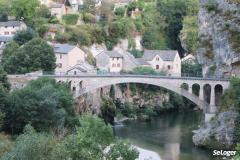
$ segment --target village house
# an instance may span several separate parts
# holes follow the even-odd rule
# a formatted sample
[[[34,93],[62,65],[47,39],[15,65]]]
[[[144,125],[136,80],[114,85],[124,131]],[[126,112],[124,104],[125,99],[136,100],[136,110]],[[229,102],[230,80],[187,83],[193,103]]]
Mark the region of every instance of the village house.
[[[129,3],[133,1],[134,0],[115,0],[114,3],[115,4],[115,8],[127,6]]]
[[[97,72],[95,68],[93,67],[95,66],[90,65],[88,62],[84,61],[78,61],[78,63],[74,66],[70,68],[67,72],[67,75],[74,75],[89,74],[96,74]]]
[[[104,51],[100,53],[94,58],[96,58],[96,62],[97,68],[101,71],[109,72],[113,72],[117,73],[121,71],[123,68],[123,56],[116,51]]]
[[[63,15],[66,15],[67,14],[67,10],[64,4],[58,3],[56,4],[51,4],[50,7],[51,15],[54,16],[55,16],[59,19],[61,19]]]
[[[56,62],[57,66],[55,70],[57,72],[62,72],[66,73],[68,70],[76,65],[80,62],[83,61],[84,63],[85,59],[85,55],[84,51],[83,51],[78,47],[74,45],[64,44],[52,44],[53,46],[56,58]]]
[[[13,36],[4,36],[0,35],[0,48],[4,47],[5,45],[13,40]]]
[[[5,22],[0,22],[0,35],[11,36],[13,36],[17,33],[15,32],[26,30],[27,28],[26,24],[24,22],[20,21],[9,21]]]
[[[181,61],[178,51],[172,50],[145,50],[142,58],[138,58],[137,60],[139,61],[141,67],[142,66],[150,67],[157,71],[163,71],[167,73],[167,75],[172,76],[181,76]]]
[[[49,25],[49,27],[47,33],[46,31],[45,37],[48,38],[48,37],[52,39],[54,39],[56,35],[57,31],[58,32],[64,33],[65,31],[65,30],[64,26],[63,26],[59,24],[53,24]]]

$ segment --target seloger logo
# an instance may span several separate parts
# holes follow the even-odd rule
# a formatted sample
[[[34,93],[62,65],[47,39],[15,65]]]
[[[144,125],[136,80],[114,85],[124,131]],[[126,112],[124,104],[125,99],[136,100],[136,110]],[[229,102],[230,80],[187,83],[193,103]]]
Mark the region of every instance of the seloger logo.
[[[230,151],[218,150],[214,150],[213,153],[214,156],[221,156],[226,157],[235,156],[236,155],[236,151]]]

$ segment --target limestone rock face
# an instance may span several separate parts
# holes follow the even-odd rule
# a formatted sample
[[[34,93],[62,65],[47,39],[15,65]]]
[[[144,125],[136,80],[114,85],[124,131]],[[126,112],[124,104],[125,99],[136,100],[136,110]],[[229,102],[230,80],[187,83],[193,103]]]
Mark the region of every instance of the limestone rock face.
[[[199,36],[199,47],[197,52],[197,56],[199,63],[203,65],[203,73],[205,77],[209,76],[227,77],[231,75],[240,75],[240,13],[240,6],[239,2],[230,2],[233,0],[200,0],[200,8],[198,16]]]
[[[226,112],[220,113],[215,119],[209,122],[196,131],[193,137],[193,142],[196,146],[200,146],[208,148],[221,149],[230,149],[233,147],[234,143],[234,133],[235,121],[238,116],[238,113],[233,111],[228,111]]]

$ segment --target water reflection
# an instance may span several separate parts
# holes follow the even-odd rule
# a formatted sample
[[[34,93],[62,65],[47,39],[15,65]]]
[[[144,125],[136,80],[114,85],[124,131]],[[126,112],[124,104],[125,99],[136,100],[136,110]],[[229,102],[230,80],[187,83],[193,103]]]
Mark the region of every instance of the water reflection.
[[[194,147],[192,143],[192,130],[196,130],[201,121],[202,114],[196,111],[186,111],[184,112],[176,112],[166,113],[158,117],[153,118],[151,122],[143,122],[135,121],[125,122],[124,126],[115,128],[116,135],[120,137],[129,139],[133,144],[143,148],[157,152],[163,160],[213,160],[213,157],[211,157],[211,152]]]

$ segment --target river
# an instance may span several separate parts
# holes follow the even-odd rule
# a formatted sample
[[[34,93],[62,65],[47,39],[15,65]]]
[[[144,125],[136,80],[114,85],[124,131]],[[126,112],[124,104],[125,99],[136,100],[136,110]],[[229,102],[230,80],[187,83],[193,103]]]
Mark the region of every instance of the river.
[[[152,118],[151,122],[129,121],[123,123],[123,125],[119,125],[115,126],[115,132],[116,136],[127,139],[134,145],[142,148],[148,150],[153,151],[159,154],[162,160],[213,160],[212,153],[211,151],[198,148],[195,147],[192,142],[192,131],[198,128],[198,125],[201,123],[202,115],[199,111],[192,111],[174,112],[167,112],[157,117]]]

